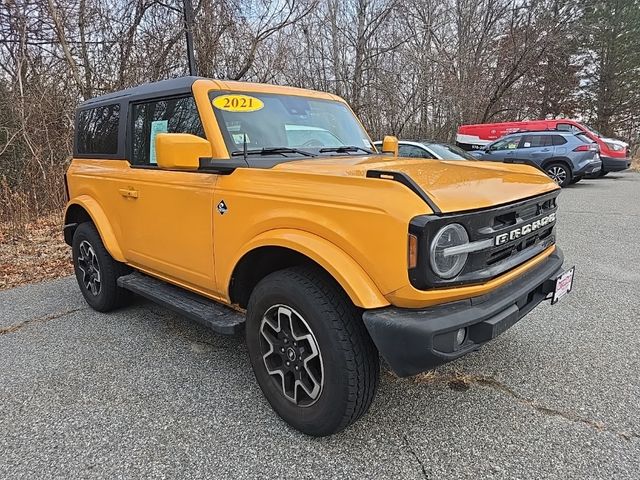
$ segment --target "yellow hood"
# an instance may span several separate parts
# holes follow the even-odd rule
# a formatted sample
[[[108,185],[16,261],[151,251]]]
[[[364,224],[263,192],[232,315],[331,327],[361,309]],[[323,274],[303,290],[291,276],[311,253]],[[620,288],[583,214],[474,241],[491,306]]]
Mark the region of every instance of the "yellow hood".
[[[448,161],[390,157],[379,155],[372,156],[328,157],[282,163],[273,168],[278,170],[302,172],[317,174],[347,176],[365,176],[368,170],[403,172],[422,188],[442,212],[446,213],[479,209],[504,204],[545,193],[559,188],[550,178],[541,171],[532,166],[480,161]]]

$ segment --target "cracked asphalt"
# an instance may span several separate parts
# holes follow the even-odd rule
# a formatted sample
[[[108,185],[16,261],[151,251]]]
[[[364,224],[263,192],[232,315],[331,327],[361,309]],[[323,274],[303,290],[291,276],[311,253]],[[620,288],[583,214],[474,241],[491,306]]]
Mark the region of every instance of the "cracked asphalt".
[[[623,173],[596,180],[586,180],[562,191],[557,235],[566,257],[565,266],[576,265],[575,290],[555,306],[544,304],[483,349],[430,374],[402,381],[384,372],[378,395],[369,413],[350,429],[326,439],[311,439],[288,428],[270,409],[254,380],[242,338],[218,336],[168,311],[141,300],[129,308],[107,315],[91,311],[84,302],[72,277],[0,292],[0,478],[276,478],[452,478],[539,479],[543,478],[638,479],[640,472],[640,174]]]

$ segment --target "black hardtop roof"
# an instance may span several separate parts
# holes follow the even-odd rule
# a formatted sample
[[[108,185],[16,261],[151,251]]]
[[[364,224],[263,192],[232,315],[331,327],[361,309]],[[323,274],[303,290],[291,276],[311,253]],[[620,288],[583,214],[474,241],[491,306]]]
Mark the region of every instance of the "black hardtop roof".
[[[118,103],[124,100],[131,101],[154,97],[176,95],[191,92],[191,88],[194,82],[203,77],[191,76],[186,76],[177,78],[148,83],[107,94],[84,101],[77,107],[80,109],[108,104]]]

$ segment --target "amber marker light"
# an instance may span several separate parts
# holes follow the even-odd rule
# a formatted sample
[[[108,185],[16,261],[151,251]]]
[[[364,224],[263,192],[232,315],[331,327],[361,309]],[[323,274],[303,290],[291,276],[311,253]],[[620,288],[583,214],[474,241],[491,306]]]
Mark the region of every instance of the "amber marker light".
[[[408,234],[408,268],[410,269],[415,268],[417,264],[417,260],[418,240],[416,236],[412,234]]]

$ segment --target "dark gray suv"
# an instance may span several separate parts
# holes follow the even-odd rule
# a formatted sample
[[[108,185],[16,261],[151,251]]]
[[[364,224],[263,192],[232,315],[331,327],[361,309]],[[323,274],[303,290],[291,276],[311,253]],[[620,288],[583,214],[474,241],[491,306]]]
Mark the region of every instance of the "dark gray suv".
[[[499,161],[511,163],[533,163],[545,171],[557,183],[563,187],[580,180],[585,176],[592,176],[601,170],[602,164],[599,154],[599,149],[596,143],[591,142],[589,138],[581,134],[574,134],[570,132],[548,131],[533,132],[529,131],[510,134],[501,138],[482,149],[470,152],[477,158],[481,160]]]

